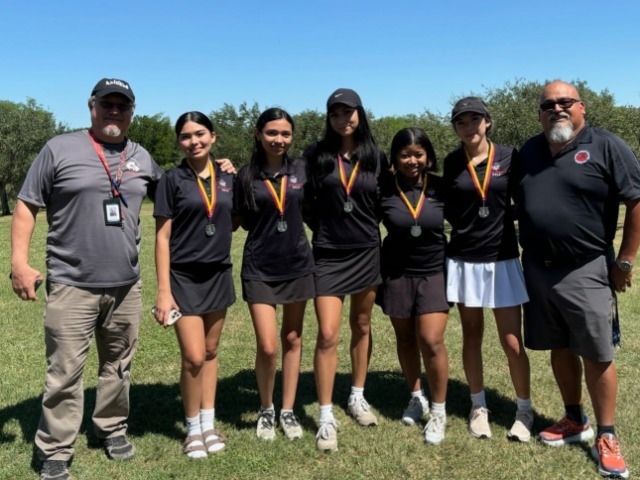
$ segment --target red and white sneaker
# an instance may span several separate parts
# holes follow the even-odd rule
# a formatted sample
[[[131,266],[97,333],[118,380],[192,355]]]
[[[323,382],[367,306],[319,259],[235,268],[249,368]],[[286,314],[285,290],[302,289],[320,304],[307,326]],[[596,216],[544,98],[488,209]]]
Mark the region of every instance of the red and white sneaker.
[[[590,440],[594,438],[594,432],[589,423],[588,418],[586,418],[585,423],[581,425],[565,416],[555,424],[540,432],[539,437],[540,441],[545,444],[551,446],[558,446]]]
[[[617,437],[610,433],[603,433],[596,441],[591,450],[592,457],[598,462],[598,471],[602,476],[610,478],[621,478],[625,479],[629,477],[629,472],[621,453],[619,443]]]

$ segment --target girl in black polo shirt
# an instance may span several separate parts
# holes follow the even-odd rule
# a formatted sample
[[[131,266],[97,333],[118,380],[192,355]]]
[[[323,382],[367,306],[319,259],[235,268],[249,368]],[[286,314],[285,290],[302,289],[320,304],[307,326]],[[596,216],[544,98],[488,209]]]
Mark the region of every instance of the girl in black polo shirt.
[[[283,317],[280,335],[282,345],[282,407],[279,420],[286,437],[293,440],[302,437],[302,427],[293,412],[301,359],[303,319],[307,300],[315,296],[313,273],[314,262],[302,219],[302,207],[306,174],[303,162],[288,158],[287,153],[293,139],[294,123],[289,114],[280,108],[271,108],[261,114],[255,127],[254,149],[250,162],[239,171],[235,191],[235,209],[242,218],[242,226],[249,232],[245,243],[241,276],[244,300],[248,303],[257,341],[255,368],[261,403],[256,431],[257,437],[266,440],[275,439],[275,412],[273,396],[277,364],[278,340],[276,307],[283,304]]]
[[[481,347],[484,327],[483,308],[493,308],[500,341],[507,357],[511,378],[517,395],[517,408],[516,419],[508,435],[511,439],[526,442],[530,439],[533,420],[530,397],[530,370],[528,357],[523,346],[521,330],[521,304],[528,300],[520,263],[512,211],[509,178],[512,163],[517,158],[515,149],[493,144],[487,137],[492,121],[484,102],[476,97],[467,97],[457,102],[452,111],[452,125],[462,143],[461,147],[448,155],[444,162],[444,180],[446,185],[445,216],[452,227],[450,242],[447,248],[447,299],[458,304],[463,332],[463,365],[471,393],[472,407],[469,417],[469,432],[477,438],[490,438],[491,434],[484,391]]]
[[[372,344],[370,331],[371,317],[377,286],[380,282],[378,210],[379,205],[378,180],[381,173],[387,169],[386,157],[375,145],[361,101],[357,93],[349,89],[338,89],[328,98],[325,136],[323,140],[311,146],[304,155],[308,162],[309,179],[308,190],[312,216],[309,223],[313,231],[313,249],[316,265],[316,310],[319,326],[314,365],[320,408],[319,429],[316,444],[320,450],[337,450],[337,426],[332,410],[332,395],[338,360],[337,349],[344,297],[351,294],[351,305],[349,319],[351,331],[352,388],[348,403],[348,411],[360,425],[376,425],[377,421],[363,395]]]
[[[420,351],[423,358],[431,395],[431,415],[423,433],[425,443],[438,444],[444,439],[446,420],[445,406],[448,377],[448,359],[444,339],[449,307],[445,294],[444,252],[445,246],[442,178],[429,173],[437,169],[435,151],[426,133],[420,128],[408,128],[398,131],[392,141],[390,158],[396,175],[388,174],[381,188],[382,221],[388,232],[382,245],[381,258],[383,284],[379,292],[379,301],[385,313],[390,316],[396,334],[397,352],[402,370],[411,392],[411,398],[402,419],[405,424],[413,425],[421,421],[429,406],[422,390],[420,378]]]
[[[209,453],[216,453],[225,448],[224,438],[214,427],[214,410],[218,368],[217,349],[227,309],[235,300],[230,254],[232,227],[232,175],[222,172],[209,153],[216,137],[210,119],[200,112],[188,112],[179,117],[175,127],[179,147],[186,157],[179,166],[167,172],[160,180],[156,195],[154,214],[156,221],[156,264],[158,291],[154,312],[158,322],[167,327],[171,310],[179,310],[183,316],[174,324],[182,356],[180,387],[186,416],[187,434],[183,449],[190,458],[204,458]]]

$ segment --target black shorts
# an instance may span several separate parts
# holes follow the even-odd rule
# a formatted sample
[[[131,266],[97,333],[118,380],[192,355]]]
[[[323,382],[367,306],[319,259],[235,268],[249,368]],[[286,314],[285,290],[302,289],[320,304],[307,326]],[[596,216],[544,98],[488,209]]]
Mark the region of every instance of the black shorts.
[[[276,305],[281,304],[287,304],[300,302],[315,298],[315,286],[313,273],[308,275],[294,279],[275,281],[242,280],[243,299],[249,303],[256,303]]]
[[[437,312],[448,312],[451,306],[446,300],[446,287],[445,274],[443,272],[425,277],[414,277],[404,276],[383,278],[383,284],[379,287],[376,301],[386,315],[396,318],[410,318],[425,314]]]
[[[170,272],[170,284],[173,296],[183,315],[201,315],[226,309],[234,303],[236,298],[232,273],[232,267],[227,265],[171,265]]]
[[[614,320],[616,319],[615,294],[610,285],[608,275],[609,271],[607,258],[603,255],[580,266],[548,268],[525,256],[523,258],[524,275],[530,300],[523,305],[525,347],[536,350],[543,350],[569,348],[577,354],[595,362],[611,362],[615,357],[612,332]]]
[[[313,251],[316,264],[315,278],[316,296],[341,296],[359,293],[369,288],[379,285],[382,281],[380,274],[380,247],[372,247],[352,249],[335,249],[314,247]]]

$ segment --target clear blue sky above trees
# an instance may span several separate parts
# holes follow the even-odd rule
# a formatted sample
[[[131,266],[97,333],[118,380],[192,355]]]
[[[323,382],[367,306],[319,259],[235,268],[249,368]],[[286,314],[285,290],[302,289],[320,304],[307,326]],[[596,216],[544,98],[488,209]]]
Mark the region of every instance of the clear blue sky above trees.
[[[377,116],[430,112],[446,114],[454,97],[502,85],[517,78],[542,82],[548,79],[585,80],[596,92],[606,88],[615,96],[616,104],[640,106],[640,75],[638,21],[640,17],[640,2],[618,0],[550,1],[518,2],[503,0],[492,1],[338,0],[316,1],[223,1],[113,0],[107,3],[72,0],[61,2],[0,0],[0,66],[0,99],[23,103],[31,97],[71,128],[88,125],[87,98],[94,83],[103,76],[121,77],[131,82],[137,95],[137,115],[165,114],[174,121],[181,112],[196,109],[207,113],[224,105],[258,102],[261,107],[280,105],[295,114],[306,109],[323,109],[327,95],[338,86],[352,87],[360,93],[367,108]]]

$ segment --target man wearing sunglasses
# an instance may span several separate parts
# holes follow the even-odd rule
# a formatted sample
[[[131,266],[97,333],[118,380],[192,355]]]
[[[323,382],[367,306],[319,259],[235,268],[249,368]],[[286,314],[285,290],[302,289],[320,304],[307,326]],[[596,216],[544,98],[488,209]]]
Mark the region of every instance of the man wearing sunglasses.
[[[126,138],[133,114],[135,97],[128,82],[107,77],[96,83],[88,103],[91,121],[91,129],[57,136],[48,142],[33,162],[18,197],[12,223],[12,287],[23,300],[37,300],[35,289],[43,279],[42,274],[29,265],[29,248],[38,210],[45,207],[48,220],[46,298],[44,320],[47,367],[41,417],[35,441],[39,458],[43,461],[41,479],[65,480],[69,478],[68,465],[73,455],[73,446],[81,425],[83,408],[82,373],[92,339],[95,335],[99,361],[99,376],[93,420],[94,430],[108,457],[115,460],[128,460],[134,457],[135,449],[126,436],[129,407],[130,367],[137,345],[142,308],[139,262],[139,215],[142,201],[147,193],[152,194],[162,171],[144,148]]]
[[[592,450],[600,475],[627,478],[629,473],[624,461],[614,427],[617,387],[617,376],[614,362],[616,345],[620,339],[615,295],[631,286],[632,268],[640,241],[640,168],[633,152],[622,140],[609,132],[590,126],[585,120],[586,107],[574,85],[555,80],[545,86],[540,99],[539,116],[544,132],[532,138],[522,147],[515,177],[517,182],[515,197],[519,213],[520,240],[523,250],[523,264],[530,302],[524,305],[525,343],[528,348],[551,351],[552,369],[565,405],[565,416],[557,423],[540,432],[540,441],[552,446],[590,440],[595,436],[582,407],[581,377],[583,369],[597,424],[597,436]],[[621,245],[616,255],[613,244],[621,201],[626,207]]]

